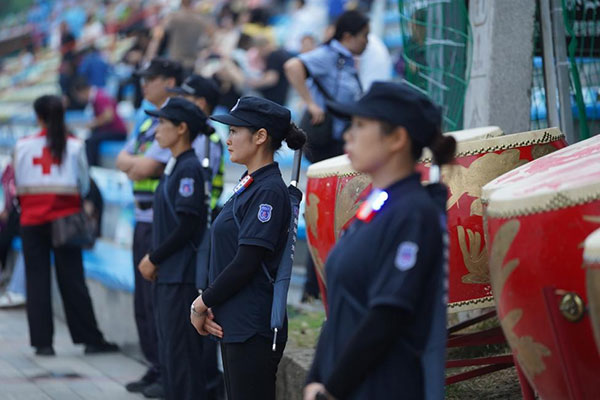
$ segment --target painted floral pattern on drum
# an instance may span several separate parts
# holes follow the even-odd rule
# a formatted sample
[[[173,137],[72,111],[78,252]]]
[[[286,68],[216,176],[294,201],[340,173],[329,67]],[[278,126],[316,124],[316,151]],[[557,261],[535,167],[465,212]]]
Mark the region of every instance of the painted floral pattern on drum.
[[[516,308],[507,312],[501,319],[501,324],[505,335],[511,347],[516,354],[520,365],[527,377],[531,380],[546,369],[543,358],[551,356],[551,351],[544,345],[535,341],[531,336],[518,336],[515,332],[515,327],[523,316],[523,309]],[[500,316],[502,312],[500,300],[505,284],[511,275],[519,265],[520,261],[516,258],[505,262],[506,257],[520,229],[520,222],[516,220],[510,220],[500,227],[496,233],[494,240],[491,246],[490,263],[490,275],[495,298]]]
[[[486,284],[490,282],[487,254],[487,249],[485,245],[481,247],[482,239],[480,232],[474,232],[470,229],[466,230],[468,238],[468,245],[465,234],[465,230],[463,226],[458,226],[457,229],[459,243],[464,263],[469,273],[462,277],[462,282],[469,284]]]
[[[450,196],[447,203],[447,210],[456,205],[461,197],[466,194],[476,199],[473,201],[479,203],[471,206],[471,215],[483,215],[480,197],[481,195],[481,188],[490,181],[507,172],[522,165],[526,164],[529,160],[520,160],[520,149],[510,149],[498,154],[494,153],[488,153],[476,159],[467,167],[460,165],[447,166],[443,168],[442,174],[443,180],[448,186],[450,190]]]
[[[537,342],[530,336],[517,336],[514,330],[515,327],[523,316],[523,309],[514,309],[509,312],[500,320],[506,337],[511,347],[515,351],[519,363],[528,379],[532,381],[535,377],[547,368],[543,358],[552,356],[550,349],[543,344]]]

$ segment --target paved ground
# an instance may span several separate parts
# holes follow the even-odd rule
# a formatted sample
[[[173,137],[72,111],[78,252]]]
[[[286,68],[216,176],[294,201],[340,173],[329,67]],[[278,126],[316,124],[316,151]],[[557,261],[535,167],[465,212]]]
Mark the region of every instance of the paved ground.
[[[47,399],[67,400],[76,399],[113,399],[118,400],[143,399],[143,396],[128,393],[124,388],[124,384],[141,376],[145,370],[143,365],[131,358],[120,353],[105,355],[83,356],[83,346],[72,345],[66,326],[61,322],[55,319],[55,334],[54,345],[57,355],[53,357],[43,357],[35,356],[29,342],[26,317],[24,308],[8,310],[0,310],[0,399],[30,400]]]

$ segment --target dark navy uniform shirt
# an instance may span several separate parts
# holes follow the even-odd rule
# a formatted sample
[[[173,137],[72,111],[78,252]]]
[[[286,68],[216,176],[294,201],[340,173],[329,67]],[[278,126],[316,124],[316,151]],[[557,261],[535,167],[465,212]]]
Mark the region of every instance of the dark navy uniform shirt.
[[[291,208],[288,190],[283,180],[277,163],[273,163],[252,173],[253,181],[240,195],[232,195],[212,225],[211,232],[211,256],[209,276],[209,283],[214,282],[217,277],[232,261],[240,245],[251,245],[263,247],[269,250],[265,264],[270,273],[271,277],[275,276],[287,239],[291,214]],[[273,334],[270,328],[270,320],[273,297],[273,285],[261,267],[256,273],[251,282],[223,304],[213,307],[216,322],[223,328],[224,336],[221,340],[226,343],[243,342],[257,334],[271,338]],[[279,343],[287,340],[287,322],[277,337]],[[234,212],[240,225],[238,229],[234,217]]]
[[[203,169],[194,151],[190,149],[181,154],[175,159],[171,159],[165,168],[165,172],[155,192],[154,207],[153,238],[153,249],[158,248],[177,227],[179,223],[178,216],[172,214],[181,212],[199,216],[205,227],[206,214]],[[195,250],[191,243],[185,245],[158,266],[157,283],[190,283],[195,284]],[[204,232],[204,228],[199,230],[196,236],[192,241],[196,244],[200,242],[201,236]],[[170,208],[165,195],[165,185],[171,206]]]
[[[400,337],[383,362],[372,371],[352,395],[351,399],[403,399],[422,398],[426,385],[438,385],[443,389],[443,374],[446,334],[446,279],[444,242],[445,216],[422,186],[419,174],[413,174],[387,188],[389,197],[379,212],[367,223],[358,220],[351,225],[333,249],[326,262],[326,278],[328,291],[329,315],[320,338],[317,371],[320,382],[326,382],[350,339],[371,308],[378,306],[395,306],[409,312],[412,317],[406,334]],[[426,376],[427,363],[434,366],[436,377],[435,383]],[[442,376],[438,376],[441,364]]]

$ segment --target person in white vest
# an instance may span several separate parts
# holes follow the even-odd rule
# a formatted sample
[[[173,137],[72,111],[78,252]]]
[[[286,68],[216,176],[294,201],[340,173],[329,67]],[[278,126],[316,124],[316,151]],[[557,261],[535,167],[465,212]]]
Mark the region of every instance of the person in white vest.
[[[16,145],[14,157],[15,177],[18,198],[21,208],[21,234],[25,263],[27,298],[27,313],[31,345],[36,349],[36,355],[50,356],[55,354],[53,347],[53,321],[51,301],[51,252],[53,253],[57,280],[64,306],[67,323],[74,344],[85,344],[85,354],[118,351],[118,346],[105,340],[97,325],[90,296],[84,278],[81,246],[53,246],[51,222],[81,212],[82,197],[89,191],[89,177],[84,142],[68,134],[64,119],[64,107],[59,96],[45,95],[35,100],[34,108],[41,130],[38,134],[19,139]]]

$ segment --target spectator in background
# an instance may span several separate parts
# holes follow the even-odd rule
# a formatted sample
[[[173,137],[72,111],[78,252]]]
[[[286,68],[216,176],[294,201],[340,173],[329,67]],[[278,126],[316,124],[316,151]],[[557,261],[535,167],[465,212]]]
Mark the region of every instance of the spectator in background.
[[[284,71],[284,63],[292,57],[285,49],[279,48],[265,36],[257,36],[254,41],[259,57],[264,61],[264,70],[258,78],[251,78],[246,81],[248,86],[259,91],[265,98],[281,105],[285,104],[288,93],[289,85],[287,78]]]
[[[116,101],[100,88],[90,85],[84,77],[78,77],[74,84],[74,91],[79,102],[90,104],[93,108],[94,118],[92,122],[87,125],[91,131],[91,135],[86,141],[86,151],[89,165],[94,166],[99,165],[99,147],[101,142],[106,141],[122,141],[126,140],[127,134],[127,129],[124,122],[117,112],[117,106]]]
[[[328,98],[337,101],[348,101],[358,99],[363,92],[353,57],[363,54],[368,42],[369,19],[357,11],[347,11],[341,15],[336,23],[334,36],[331,40],[312,51],[286,61],[285,70],[288,80],[297,91],[306,105],[310,120],[306,122],[313,126],[321,124],[326,120],[325,109],[325,103]],[[331,133],[332,137],[321,141],[329,143],[319,147],[312,145],[310,126],[305,129],[308,134],[308,145],[307,156],[311,162],[320,161],[324,159],[343,154],[343,142],[342,135],[348,122],[342,119],[333,117],[331,121]],[[310,84],[307,86],[307,78]]]
[[[111,67],[101,54],[94,46],[91,46],[83,51],[81,61],[77,69],[77,74],[86,78],[87,82],[91,85],[100,88],[104,88],[106,85],[107,79],[109,75]]]
[[[135,109],[140,108],[143,98],[141,86],[138,78],[133,72],[137,70],[141,67],[142,60],[150,41],[150,33],[148,29],[141,29],[133,33],[136,39],[134,44],[125,54],[122,61],[116,69],[121,72],[117,98],[117,102],[124,100],[127,86],[133,86],[133,97],[132,101]]]
[[[164,53],[168,58],[181,63],[186,74],[191,73],[195,66],[196,59],[200,50],[208,45],[209,41],[208,32],[208,23],[201,15],[194,10],[192,0],[182,0],[180,9],[168,15],[163,25],[155,30],[155,35],[153,38],[153,42],[149,47],[149,53],[146,59],[163,54],[162,48],[164,49]]]
[[[71,89],[76,74],[78,62],[78,56],[75,49],[76,47],[76,42],[75,37],[71,32],[66,22],[62,21],[59,26],[61,62],[59,66],[59,83],[63,95],[67,101],[67,109],[82,109],[85,107],[85,103],[79,103],[76,99]]]

